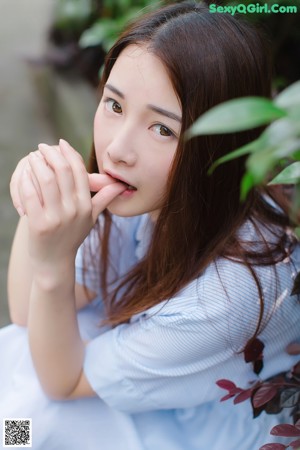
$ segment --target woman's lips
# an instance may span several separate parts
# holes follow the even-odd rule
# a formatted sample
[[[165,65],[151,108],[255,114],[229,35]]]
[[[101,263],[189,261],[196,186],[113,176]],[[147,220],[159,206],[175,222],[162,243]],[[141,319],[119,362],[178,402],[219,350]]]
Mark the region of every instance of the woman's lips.
[[[105,173],[115,180],[124,184],[127,186],[127,190],[132,191],[138,189],[134,186],[133,186],[127,181],[118,175],[110,172],[105,171]]]
[[[126,185],[128,186],[127,189],[128,190],[136,190],[138,189],[130,185]]]

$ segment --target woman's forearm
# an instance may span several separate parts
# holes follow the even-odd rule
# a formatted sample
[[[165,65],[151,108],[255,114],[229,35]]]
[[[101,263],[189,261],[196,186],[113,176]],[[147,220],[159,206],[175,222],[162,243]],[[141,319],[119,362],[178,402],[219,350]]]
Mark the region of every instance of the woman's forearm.
[[[41,385],[48,396],[55,399],[66,398],[75,387],[81,374],[84,352],[84,344],[80,336],[76,315],[74,288],[74,262],[69,262],[55,268],[55,273],[50,273],[46,270],[41,274],[34,276],[31,290],[28,322],[29,340],[32,357]]]
[[[26,167],[18,167],[12,176],[11,189],[13,202],[18,210],[20,205],[28,220],[27,250],[32,270],[32,280],[30,291],[28,322],[29,341],[33,361],[42,386],[47,394],[54,398],[69,398],[78,385],[80,392],[82,386],[88,387],[82,371],[84,352],[84,344],[80,336],[77,320],[75,301],[75,258],[79,247],[90,232],[98,217],[111,201],[126,189],[125,185],[106,175],[95,174],[98,183],[96,195],[91,199],[90,192],[90,181],[81,156],[66,142],[61,140],[58,148],[40,144],[39,151],[29,153]],[[89,388],[87,394],[92,394]]]
[[[29,298],[30,294],[32,279],[32,272],[31,263],[28,251],[28,221],[26,216],[23,216],[20,220],[16,230],[11,252],[8,270],[8,301],[10,317],[12,322],[22,326],[26,326],[27,322]]]
[[[11,322],[21,326],[27,326],[30,293],[31,289],[33,274],[32,266],[28,250],[28,220],[26,216],[23,216],[20,220],[18,224],[12,246],[8,270],[8,280],[7,284],[8,288],[8,303]],[[95,296],[97,294],[85,289],[81,285],[76,285],[76,310],[80,309],[87,305]]]

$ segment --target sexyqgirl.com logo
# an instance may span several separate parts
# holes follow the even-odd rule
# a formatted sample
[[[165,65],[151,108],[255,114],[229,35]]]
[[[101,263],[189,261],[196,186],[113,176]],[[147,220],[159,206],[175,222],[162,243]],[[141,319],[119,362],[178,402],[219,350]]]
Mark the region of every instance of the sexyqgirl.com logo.
[[[236,13],[243,14],[251,14],[255,13],[262,14],[269,14],[273,13],[276,14],[281,13],[279,14],[288,13],[293,14],[297,13],[298,7],[295,5],[280,5],[276,3],[272,4],[264,3],[265,4],[255,3],[251,3],[247,4],[238,3],[240,4],[232,5],[222,6],[215,4],[209,4],[209,11],[212,13],[228,13],[234,16]]]

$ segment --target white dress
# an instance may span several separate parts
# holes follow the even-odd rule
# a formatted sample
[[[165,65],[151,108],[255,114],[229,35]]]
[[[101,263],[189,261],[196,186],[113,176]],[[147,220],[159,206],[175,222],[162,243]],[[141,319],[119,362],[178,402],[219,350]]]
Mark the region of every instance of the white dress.
[[[226,393],[215,384],[218,379],[227,378],[244,388],[256,378],[250,365],[244,362],[243,354],[239,352],[254,332],[257,322],[259,303],[256,287],[247,269],[240,264],[221,259],[208,267],[203,275],[180,291],[175,297],[133,317],[131,322],[112,329],[98,327],[103,313],[100,297],[77,314],[83,339],[89,340],[84,363],[84,371],[98,397],[68,401],[51,401],[43,393],[33,368],[28,345],[26,328],[10,325],[0,330],[0,424],[2,436],[2,419],[32,418],[32,448],[37,450],[258,450],[261,445],[279,440],[268,435],[272,426],[287,419],[283,416],[262,414],[253,420],[249,401],[234,406],[231,400],[220,403],[220,398]],[[299,337],[300,306],[296,295],[290,297],[293,280],[300,268],[300,250],[298,246],[289,260],[276,265],[279,283],[276,293],[273,268],[257,267],[257,274],[262,279],[266,309],[263,329],[259,337],[264,343],[264,369],[259,376],[266,378],[291,367],[299,359],[286,354],[285,346]],[[147,215],[135,218],[115,218],[111,239],[114,244],[111,274],[123,274],[143,256],[150,237],[150,227]],[[98,292],[97,273],[91,267],[85,277],[88,287]],[[77,282],[83,283],[82,254],[81,248],[76,259]],[[98,244],[94,233],[87,238],[96,249]],[[244,231],[249,240],[254,234],[248,224]]]

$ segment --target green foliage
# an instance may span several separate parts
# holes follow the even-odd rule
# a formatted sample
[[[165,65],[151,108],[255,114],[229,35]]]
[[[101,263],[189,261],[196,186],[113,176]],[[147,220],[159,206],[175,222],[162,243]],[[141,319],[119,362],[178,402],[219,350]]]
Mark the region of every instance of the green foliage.
[[[66,0],[56,0],[54,12],[54,24],[56,28],[63,30],[82,31],[79,42],[79,45],[83,48],[101,45],[106,52],[114,42],[119,33],[124,27],[126,23],[139,15],[145,8],[149,9],[154,8],[163,3],[161,0]]]
[[[297,184],[300,178],[300,162],[297,161],[288,166],[284,169],[278,175],[273,178],[269,184]]]
[[[230,133],[234,131],[240,131],[263,125],[270,122],[270,120],[277,119],[286,115],[285,111],[274,105],[272,101],[261,97],[245,97],[231,100],[225,103],[216,106],[201,117],[201,119],[197,120],[190,130],[190,136],[202,134],[209,134]]]
[[[55,24],[57,28],[66,29],[75,29],[82,28],[86,24],[90,17],[93,12],[93,4],[92,0],[57,0],[55,4],[54,17]]]
[[[103,18],[103,19],[96,21],[89,29],[85,30],[80,39],[79,42],[80,47],[83,48],[97,46],[101,44],[106,52],[112,46],[119,31],[122,26],[120,22],[124,22],[119,20],[107,19]]]
[[[147,9],[148,10],[154,9],[159,5],[163,3],[159,0],[110,0],[103,1],[104,5],[101,17],[93,23],[91,27],[85,30],[81,36],[78,44],[83,48],[101,45],[106,52],[111,48],[120,33],[128,22],[137,17]]]
[[[300,238],[300,124],[300,80],[283,90],[273,101],[264,98],[248,97],[232,100],[219,105],[206,112],[198,119],[187,133],[187,137],[210,134],[231,133],[253,128],[262,125],[269,124],[257,139],[215,161],[209,172],[213,172],[217,166],[231,160],[245,155],[249,155],[246,161],[246,171],[241,184],[241,198],[245,199],[248,193],[254,186],[265,183],[274,184],[290,184],[295,185],[290,216],[295,225],[295,234]],[[272,378],[254,385],[250,389],[244,390],[235,386],[230,380],[220,380],[216,383],[221,387],[230,391],[222,400],[235,397],[234,404],[248,399],[251,395],[254,418],[264,410],[270,414],[277,414],[284,408],[292,408],[295,421],[295,425],[283,424],[272,428],[271,434],[278,436],[297,437],[298,439],[286,445],[273,443],[262,446],[259,450],[276,450],[299,446],[300,442],[300,423],[299,418],[300,406],[299,401],[300,393],[299,362],[290,372],[277,375]],[[299,273],[296,278],[293,291],[291,295],[299,293]],[[284,165],[284,169],[274,177],[274,172],[280,170]]]
[[[210,174],[218,165],[244,155],[249,155],[246,162],[246,173],[242,181],[241,192],[241,199],[245,198],[250,189],[256,185],[267,182],[274,184],[295,184],[299,192],[300,180],[300,162],[300,80],[288,87],[272,100],[255,97],[247,97],[226,102],[213,108],[201,116],[195,123],[188,132],[188,137],[198,135],[228,133],[249,129],[265,124],[270,124],[256,140],[217,160],[210,169]],[[283,167],[282,166],[286,167],[274,179],[273,174]]]

